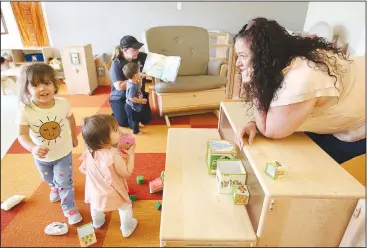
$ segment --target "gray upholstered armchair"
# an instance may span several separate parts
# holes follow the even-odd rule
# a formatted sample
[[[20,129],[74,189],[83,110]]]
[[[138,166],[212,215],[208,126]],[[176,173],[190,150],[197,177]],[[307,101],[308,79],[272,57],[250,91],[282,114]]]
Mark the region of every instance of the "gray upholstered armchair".
[[[225,92],[225,87],[227,80],[226,76],[220,74],[224,61],[210,60],[209,49],[209,35],[207,30],[203,28],[190,26],[162,26],[151,28],[145,31],[144,38],[145,48],[147,52],[152,52],[170,56],[179,56],[182,58],[178,76],[175,83],[166,83],[155,80],[153,92],[153,103],[158,109],[161,116],[165,116],[168,127],[170,126],[168,116],[179,115],[184,115],[193,113],[214,111],[219,109],[220,102],[224,100]]]

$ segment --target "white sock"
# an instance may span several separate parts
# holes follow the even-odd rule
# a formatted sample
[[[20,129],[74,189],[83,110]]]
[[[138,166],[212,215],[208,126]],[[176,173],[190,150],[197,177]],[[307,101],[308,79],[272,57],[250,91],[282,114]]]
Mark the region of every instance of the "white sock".
[[[121,224],[121,229],[123,230],[127,230],[131,228],[132,226],[132,221],[133,213],[132,208],[130,203],[124,203],[118,210],[119,212]]]
[[[93,223],[93,227],[97,229],[101,227],[105,222],[105,216],[104,212],[92,209],[91,210],[91,215]]]

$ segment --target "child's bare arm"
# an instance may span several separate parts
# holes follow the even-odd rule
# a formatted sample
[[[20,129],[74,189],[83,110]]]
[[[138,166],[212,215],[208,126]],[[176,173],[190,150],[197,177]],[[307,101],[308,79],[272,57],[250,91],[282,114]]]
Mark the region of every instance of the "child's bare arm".
[[[36,146],[31,139],[29,135],[29,126],[27,125],[19,125],[18,128],[18,140],[23,147],[30,152],[32,152],[32,149]]]
[[[78,145],[78,141],[76,133],[76,125],[75,118],[73,114],[72,114],[68,117],[67,118],[69,122],[71,132],[73,147],[77,147]]]
[[[128,150],[128,159],[127,164],[123,157],[121,153],[119,151],[115,151],[117,152],[114,155],[114,164],[116,172],[122,177],[128,177],[133,173],[134,169],[135,161],[134,156],[134,152],[129,152]]]
[[[34,144],[29,135],[29,126],[27,125],[19,125],[18,128],[18,140],[21,145],[27,150],[36,156],[41,157],[39,158],[44,158],[44,156],[48,153],[49,149],[50,148],[38,146],[35,144]]]

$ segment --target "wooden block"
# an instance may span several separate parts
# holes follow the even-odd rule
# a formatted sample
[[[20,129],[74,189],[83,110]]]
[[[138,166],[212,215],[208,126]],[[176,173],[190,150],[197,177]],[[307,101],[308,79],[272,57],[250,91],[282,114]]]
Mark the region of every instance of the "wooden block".
[[[160,202],[156,202],[156,208],[157,210],[161,210],[162,206]]]
[[[130,200],[133,202],[135,202],[137,199],[136,195],[130,195]]]
[[[277,161],[271,161],[273,162],[268,162],[266,165],[265,173],[269,176],[275,180],[284,176],[284,167]]]
[[[136,179],[138,184],[143,184],[144,182],[144,176],[137,176],[137,178]]]

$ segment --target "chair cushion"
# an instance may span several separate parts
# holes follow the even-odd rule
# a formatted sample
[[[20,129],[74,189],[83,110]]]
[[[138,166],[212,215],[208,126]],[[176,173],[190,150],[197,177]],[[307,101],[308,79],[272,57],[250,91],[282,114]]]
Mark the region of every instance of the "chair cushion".
[[[178,74],[181,76],[198,75],[207,75],[207,68],[210,57],[209,52],[209,35],[207,30],[201,27],[185,26],[161,26],[157,27],[153,27],[145,31],[143,39],[145,46],[145,51],[161,54],[168,56],[179,56],[182,58]]]
[[[155,85],[155,91],[158,93],[169,93],[190,92],[201,91],[205,90],[216,89],[225,86],[227,81],[226,77],[206,75],[200,75],[198,76],[178,76],[175,83],[168,83],[157,81]]]

